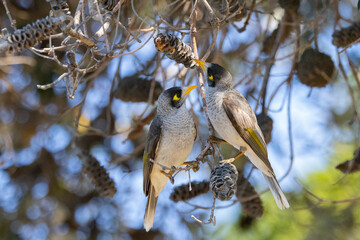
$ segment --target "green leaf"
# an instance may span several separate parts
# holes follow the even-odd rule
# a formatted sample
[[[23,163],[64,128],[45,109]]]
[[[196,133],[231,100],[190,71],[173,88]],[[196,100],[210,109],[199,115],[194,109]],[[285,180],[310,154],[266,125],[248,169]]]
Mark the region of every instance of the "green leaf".
[[[359,0],[357,5],[359,12],[360,10],[360,0]]]

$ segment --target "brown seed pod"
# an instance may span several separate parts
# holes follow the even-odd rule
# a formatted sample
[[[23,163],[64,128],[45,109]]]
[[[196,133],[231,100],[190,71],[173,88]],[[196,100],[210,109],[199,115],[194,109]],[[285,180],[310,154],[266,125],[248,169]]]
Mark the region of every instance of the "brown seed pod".
[[[208,181],[204,181],[200,182],[194,181],[196,182],[191,182],[191,185],[192,189],[190,192],[189,188],[189,184],[185,184],[178,186],[173,189],[173,191],[170,196],[170,199],[175,202],[181,201],[185,201],[195,197],[201,194],[207,193],[209,190],[209,183]]]
[[[114,96],[119,99],[126,102],[147,102],[148,100],[151,89],[152,81],[138,76],[134,74],[133,76],[125,77],[120,80]],[[157,99],[163,90],[159,82],[155,82],[154,91],[152,101],[153,102]]]
[[[86,155],[84,161],[83,170],[91,180],[99,194],[103,197],[113,197],[117,190],[114,181],[110,178],[108,173],[104,167],[100,165],[100,163],[93,157],[89,155]]]
[[[360,147],[354,151],[354,155],[353,159],[349,160],[346,161],[336,166],[336,168],[344,173],[352,173],[360,171]]]
[[[262,203],[262,201],[258,195],[254,188],[248,180],[242,175],[238,178],[237,185],[237,190],[236,195],[238,199],[242,205],[243,211],[247,216],[254,218],[259,218],[262,216],[264,209]],[[246,199],[249,198],[253,198],[249,200]]]
[[[98,0],[99,6],[101,8],[103,8],[109,11],[111,11],[115,8],[116,4],[121,0]]]
[[[242,215],[240,221],[240,227],[245,230],[250,228],[254,223],[256,219],[256,218],[250,216],[244,215]]]
[[[296,12],[297,12],[300,5],[300,0],[279,0],[279,3],[282,8],[286,11],[291,11],[295,13]]]
[[[268,144],[271,140],[271,136],[273,128],[273,121],[269,116],[264,113],[261,113],[257,115],[256,116],[258,123],[259,126],[262,132],[266,143]]]
[[[221,163],[218,165],[212,170],[210,180],[211,191],[212,191],[214,197],[222,201],[229,200],[231,199],[236,192],[237,186],[236,182],[238,177],[238,172],[236,168],[233,164],[227,163]]]
[[[322,87],[326,86],[331,79],[335,68],[332,60],[329,56],[314,49],[308,48],[303,53],[300,60],[297,65],[297,72],[299,80],[304,84],[310,87]]]
[[[7,51],[13,54],[21,51],[25,48],[29,48],[34,46],[38,44],[43,40],[47,38],[51,35],[57,32],[58,25],[61,21],[56,18],[52,18],[46,17],[42,19],[39,19],[31,24],[27,24],[26,26],[21,29],[17,29],[13,34],[9,34],[4,37],[7,42]]]
[[[77,148],[81,149],[84,153],[88,153],[88,152],[93,146],[98,145],[104,145],[105,136],[104,138],[104,136],[88,134],[84,134],[86,135],[78,136],[75,139],[75,143],[77,147]]]
[[[218,10],[221,14],[226,16],[228,17],[232,16],[231,19],[226,19],[229,20],[239,21],[242,20],[246,15],[247,17],[247,10],[245,7],[245,0],[213,0],[211,4],[213,8]],[[231,15],[236,14],[233,16]]]
[[[360,20],[359,22],[355,22],[350,26],[346,28],[343,28],[334,32],[332,36],[333,37],[333,41],[332,42],[335,46],[340,47],[345,47],[360,39]]]
[[[294,24],[297,15],[292,12],[286,10],[283,18],[276,29],[267,37],[266,37],[264,42],[262,51],[265,53],[270,54],[276,43],[278,33],[283,25],[284,25],[279,39],[279,43],[281,43],[285,42],[285,40],[289,38],[294,28]]]
[[[182,63],[185,67],[189,68],[193,68],[197,65],[195,61],[193,61],[195,57],[191,47],[175,36],[170,34],[165,34],[159,33],[155,39],[154,40],[155,45],[158,50],[165,53],[170,59],[174,60],[178,63]]]
[[[53,1],[50,1],[50,5],[53,12],[54,12],[55,16],[59,16],[57,15],[64,13],[62,14],[69,15],[70,17],[71,13],[69,7],[69,6],[66,0],[57,0]]]

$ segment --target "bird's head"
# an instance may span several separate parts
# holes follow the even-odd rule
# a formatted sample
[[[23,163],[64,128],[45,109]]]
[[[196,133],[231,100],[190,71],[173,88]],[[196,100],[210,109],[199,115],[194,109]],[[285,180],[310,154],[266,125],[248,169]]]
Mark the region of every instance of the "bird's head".
[[[203,70],[204,74],[207,84],[207,86],[213,88],[217,88],[221,90],[225,90],[231,88],[233,83],[232,77],[230,73],[220,65],[213,63],[209,63],[199,60],[194,60],[200,67]]]
[[[161,113],[166,113],[171,112],[184,106],[185,101],[191,91],[197,87],[195,86],[191,86],[187,87],[173,87],[166,90],[162,93],[159,97],[157,105],[158,105],[158,111]]]

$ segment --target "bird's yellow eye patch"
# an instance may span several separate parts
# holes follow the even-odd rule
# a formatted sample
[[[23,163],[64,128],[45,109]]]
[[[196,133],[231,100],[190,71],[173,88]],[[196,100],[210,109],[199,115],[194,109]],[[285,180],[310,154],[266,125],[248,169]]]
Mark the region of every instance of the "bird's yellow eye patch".
[[[173,101],[179,101],[180,99],[177,95],[176,93],[173,98]]]
[[[210,81],[213,81],[213,75],[209,75],[208,78]]]

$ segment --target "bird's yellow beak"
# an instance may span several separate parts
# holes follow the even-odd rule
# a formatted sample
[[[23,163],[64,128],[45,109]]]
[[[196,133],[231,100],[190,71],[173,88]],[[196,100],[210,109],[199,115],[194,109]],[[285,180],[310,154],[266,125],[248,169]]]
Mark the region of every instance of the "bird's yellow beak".
[[[184,95],[188,95],[191,91],[197,87],[198,86],[191,86],[187,87],[185,92]]]
[[[194,60],[201,68],[201,69],[205,71],[205,66],[204,68],[205,62],[200,60],[194,59]]]

